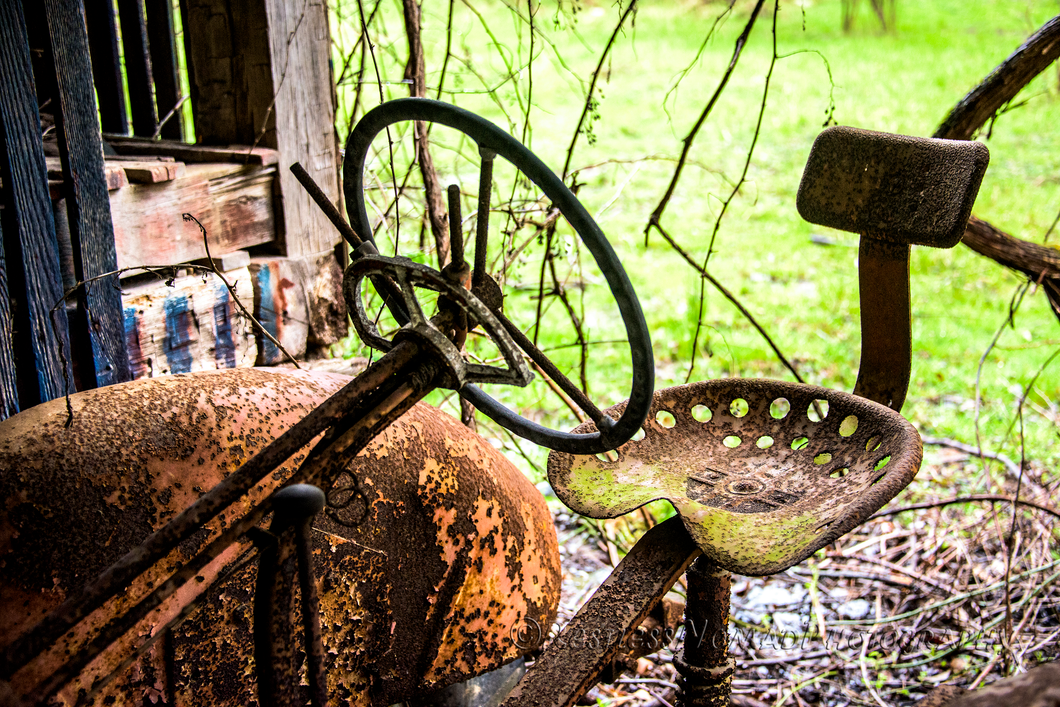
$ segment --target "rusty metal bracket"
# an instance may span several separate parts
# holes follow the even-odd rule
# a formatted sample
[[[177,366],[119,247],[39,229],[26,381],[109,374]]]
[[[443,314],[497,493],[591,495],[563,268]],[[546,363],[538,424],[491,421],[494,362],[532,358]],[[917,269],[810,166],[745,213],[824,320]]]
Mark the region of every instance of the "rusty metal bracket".
[[[388,351],[403,338],[413,338],[435,352],[449,373],[439,381],[439,386],[459,390],[469,383],[488,383],[526,386],[534,377],[508,333],[488,308],[469,291],[433,269],[404,257],[392,258],[374,255],[361,257],[350,264],[345,274],[343,289],[354,326],[365,343],[382,351]],[[458,307],[472,320],[478,323],[496,344],[509,368],[466,362],[457,346],[425,316],[415,293],[416,287],[435,291]],[[390,341],[380,334],[378,327],[365,311],[362,294],[363,280],[383,275],[396,283],[410,320]],[[448,335],[457,336],[455,330]]]
[[[323,492],[314,485],[294,484],[277,491],[272,497],[273,519],[270,531],[270,541],[260,550],[258,576],[254,600],[254,631],[259,703],[263,707],[277,707],[294,703],[301,678],[296,661],[292,615],[294,579],[291,560],[297,559],[297,582],[300,592],[304,648],[307,657],[311,707],[325,707],[327,703],[327,688],[316,585],[309,537],[313,518],[324,508],[326,498]]]

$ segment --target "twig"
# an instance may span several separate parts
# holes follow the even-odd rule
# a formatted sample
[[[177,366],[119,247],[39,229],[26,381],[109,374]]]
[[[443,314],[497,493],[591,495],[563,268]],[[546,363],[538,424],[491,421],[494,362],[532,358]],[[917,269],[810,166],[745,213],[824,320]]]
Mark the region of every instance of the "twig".
[[[940,446],[950,448],[980,457],[990,459],[1001,462],[1012,476],[1017,476],[1019,473],[1019,466],[1008,457],[1002,453],[994,453],[983,450],[982,448],[960,442],[956,440],[945,438],[922,436],[922,440],[925,445]]]
[[[414,121],[415,152],[425,190],[426,212],[427,220],[434,239],[439,268],[447,264],[450,249],[449,236],[447,231],[448,219],[442,197],[439,179],[429,148],[428,125],[423,121]],[[418,0],[402,0],[406,33],[409,49],[404,78],[411,81],[410,95],[414,97],[426,97],[426,73],[424,52],[421,33],[421,16]]]
[[[583,131],[583,127],[590,112],[594,111],[597,104],[594,98],[595,89],[606,60],[619,35],[626,20],[635,9],[637,4],[637,0],[630,0],[620,17],[601,54],[591,77],[584,104],[579,119],[567,150],[565,162],[560,177],[565,181],[569,174],[570,166],[578,137]]]
[[[1009,309],[1005,319],[998,328],[993,337],[981,356],[977,367],[975,381],[975,391],[974,428],[977,446],[982,450],[982,443],[980,423],[981,419],[981,377],[987,359],[1007,326],[1014,326],[1014,315],[1019,308],[1030,285],[1029,281],[1018,286],[1010,302]],[[984,457],[980,454],[981,462]],[[984,461],[983,466],[988,468]]]
[[[768,70],[765,77],[762,98],[751,143],[747,151],[740,177],[724,201],[720,211],[715,219],[703,264],[703,270],[707,271],[722,221],[730,205],[745,183],[751,160],[759,138],[769,92],[771,78],[778,57],[777,52],[776,22],[779,11],[779,0],[775,0],[772,27],[772,53]],[[706,305],[705,292],[705,282],[700,280],[699,314],[693,339],[688,372],[685,383],[689,381],[694,370],[699,338],[703,327],[703,311]]]
[[[736,297],[713,276],[691,257],[661,226],[657,226],[657,230],[676,252],[683,257],[688,264],[699,273],[701,277],[709,281],[726,299],[730,301],[759,333],[774,352],[783,365],[789,370],[798,382],[805,383],[805,381],[763,327],[759,324],[757,320]]]
[[[219,278],[231,295],[233,300],[244,316],[248,318],[259,331],[282,352],[295,367],[300,369],[298,362],[285,348],[276,337],[272,334],[257,320],[236,295],[234,288],[221,271],[217,267],[210,254],[206,229],[196,217],[189,213],[183,213],[182,218],[186,221],[194,221],[202,233],[204,247],[208,261],[210,265],[206,269]]]
[[[633,685],[636,684],[652,684],[678,691],[680,688],[677,684],[665,680],[654,678],[625,678],[615,681],[615,684]]]
[[[154,132],[151,137],[151,139],[158,139],[163,128],[174,115],[176,115],[183,105],[191,96],[182,95],[172,109],[159,122]]]
[[[683,140],[683,148],[673,175],[664,195],[650,216],[644,231],[646,247],[651,228],[658,228],[666,208],[674,193],[692,146],[700,130],[722,94],[738,63],[744,47],[765,0],[757,0],[746,25],[736,41],[733,53],[727,68],[715,90],[693,127]]]
[[[1006,495],[998,494],[972,494],[961,496],[955,496],[950,498],[913,504],[896,508],[883,510],[873,515],[869,520],[876,520],[906,512],[957,504],[980,501],[1007,503],[1013,503],[1034,508],[1060,518],[1060,509],[1038,502],[1027,499],[1014,498]]]

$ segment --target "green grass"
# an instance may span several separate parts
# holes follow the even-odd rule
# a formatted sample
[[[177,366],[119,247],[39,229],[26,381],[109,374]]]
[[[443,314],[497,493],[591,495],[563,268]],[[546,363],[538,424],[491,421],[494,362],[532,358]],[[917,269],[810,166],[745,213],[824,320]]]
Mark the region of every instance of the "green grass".
[[[778,54],[762,128],[744,186],[720,226],[709,268],[751,310],[808,382],[851,390],[860,356],[855,236],[813,226],[800,219],[793,206],[802,166],[829,110],[837,123],[928,137],[955,103],[1060,7],[1056,0],[1008,3],[943,1],[900,4],[896,32],[881,33],[864,8],[853,33],[840,31],[840,2],[783,3],[778,20]],[[591,140],[581,135],[572,162],[582,185],[578,194],[613,243],[638,291],[652,333],[659,388],[685,381],[699,306],[699,278],[655,233],[644,247],[644,224],[666,188],[683,139],[719,80],[752,4],[741,2],[719,28],[693,66],[697,50],[724,4],[660,2],[643,5],[613,48],[597,93]],[[616,5],[586,2],[572,19],[549,3],[539,7],[534,21],[559,51],[537,39],[530,72],[528,32],[500,2],[476,2],[493,35],[465,5],[456,4],[454,52],[446,85],[461,91],[444,97],[519,132],[532,74],[530,146],[557,171],[564,161],[593,70],[621,12]],[[1020,279],[965,247],[947,251],[915,248],[911,263],[914,327],[914,371],[904,414],[924,433],[974,442],[978,363],[1004,320]],[[1060,326],[1040,292],[1028,296],[981,366],[979,432],[985,447],[1019,458],[1017,404],[1023,390],[1037,376],[1023,414],[1027,458],[1054,470],[1060,462],[1060,362],[1038,372],[1060,344]],[[1017,236],[1040,242],[1060,209],[1060,94],[1055,64],[1020,95],[1027,103],[999,118],[987,140],[991,161],[974,213]],[[721,203],[740,174],[755,127],[771,52],[771,6],[767,5],[725,93],[697,137],[688,167],[662,223],[702,263]],[[752,326],[708,285],[693,379],[743,375],[791,378]],[[400,82],[405,45],[396,8],[386,5],[373,28],[388,99],[408,94]],[[627,396],[625,347],[594,346],[589,385],[597,398],[609,404]],[[589,285],[584,298],[585,317],[594,341],[620,337],[604,288]],[[429,85],[436,83],[445,44],[446,4],[424,4]],[[505,400],[551,424],[567,429],[574,420],[552,397],[536,392],[505,391]],[[338,48],[352,46],[357,24],[356,3],[339,7],[333,33]],[[559,316],[542,334],[542,344],[555,348],[571,341]],[[526,292],[512,297],[505,306],[525,323],[535,301]],[[532,252],[510,281],[533,282],[540,256]],[[475,172],[436,157],[470,191]],[[364,83],[366,106],[378,102],[378,86]],[[564,366],[573,366],[573,349],[554,351]],[[815,233],[838,242],[830,247],[810,243]],[[340,103],[351,101],[352,86],[340,86]],[[520,68],[517,81],[504,81],[510,66]],[[599,280],[588,267],[581,276],[590,283]],[[693,65],[672,93],[678,73]]]

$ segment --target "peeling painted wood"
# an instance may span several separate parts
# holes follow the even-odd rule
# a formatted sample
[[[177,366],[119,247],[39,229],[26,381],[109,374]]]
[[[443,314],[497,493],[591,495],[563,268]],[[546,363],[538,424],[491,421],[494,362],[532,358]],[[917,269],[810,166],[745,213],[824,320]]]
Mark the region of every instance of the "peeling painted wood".
[[[299,263],[282,257],[253,258],[249,267],[253,279],[254,293],[254,314],[263,328],[279,341],[289,354],[297,358],[306,353],[309,327],[308,305],[305,288],[304,272]],[[256,365],[265,366],[286,362],[287,358],[273,342],[258,331],[258,356]]]
[[[138,378],[253,365],[257,357],[257,347],[252,331],[252,324],[244,319],[226,287],[216,275],[189,275],[174,279],[172,286],[160,282],[130,287],[123,297],[124,330],[133,377]],[[253,295],[250,271],[245,267],[224,274],[239,298],[249,310]]]

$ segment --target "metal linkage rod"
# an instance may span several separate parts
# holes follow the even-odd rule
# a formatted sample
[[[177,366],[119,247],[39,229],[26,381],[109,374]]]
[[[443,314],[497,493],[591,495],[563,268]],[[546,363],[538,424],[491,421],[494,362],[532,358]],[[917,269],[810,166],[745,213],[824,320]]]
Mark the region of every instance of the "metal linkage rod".
[[[480,153],[481,159],[477,210],[475,256],[473,275],[473,287],[480,287],[486,274],[486,268],[490,204],[492,188],[493,165],[496,152],[488,148],[480,147]]]
[[[304,647],[307,657],[311,707],[324,707],[327,703],[327,689],[316,583],[313,571],[310,537],[312,519],[323,509],[326,500],[323,491],[309,484],[296,484],[284,488],[273,495],[274,516],[268,539],[260,554],[258,577],[254,600],[255,621],[254,626],[255,658],[259,703],[263,707],[278,707],[296,702],[300,682],[293,644],[292,608],[293,578],[287,568],[294,555],[297,559],[297,575],[300,592]]]
[[[699,557],[686,572],[687,587],[686,618],[683,650],[674,660],[674,666],[680,674],[681,691],[677,701],[678,707],[729,707],[731,683],[735,670],[735,662],[728,652],[728,619],[730,607],[731,573],[715,565],[704,557]]]
[[[623,644],[700,552],[684,527],[680,517],[676,516],[648,530],[538,660],[505,701],[501,707],[571,707],[596,682],[601,672],[611,664]]]

